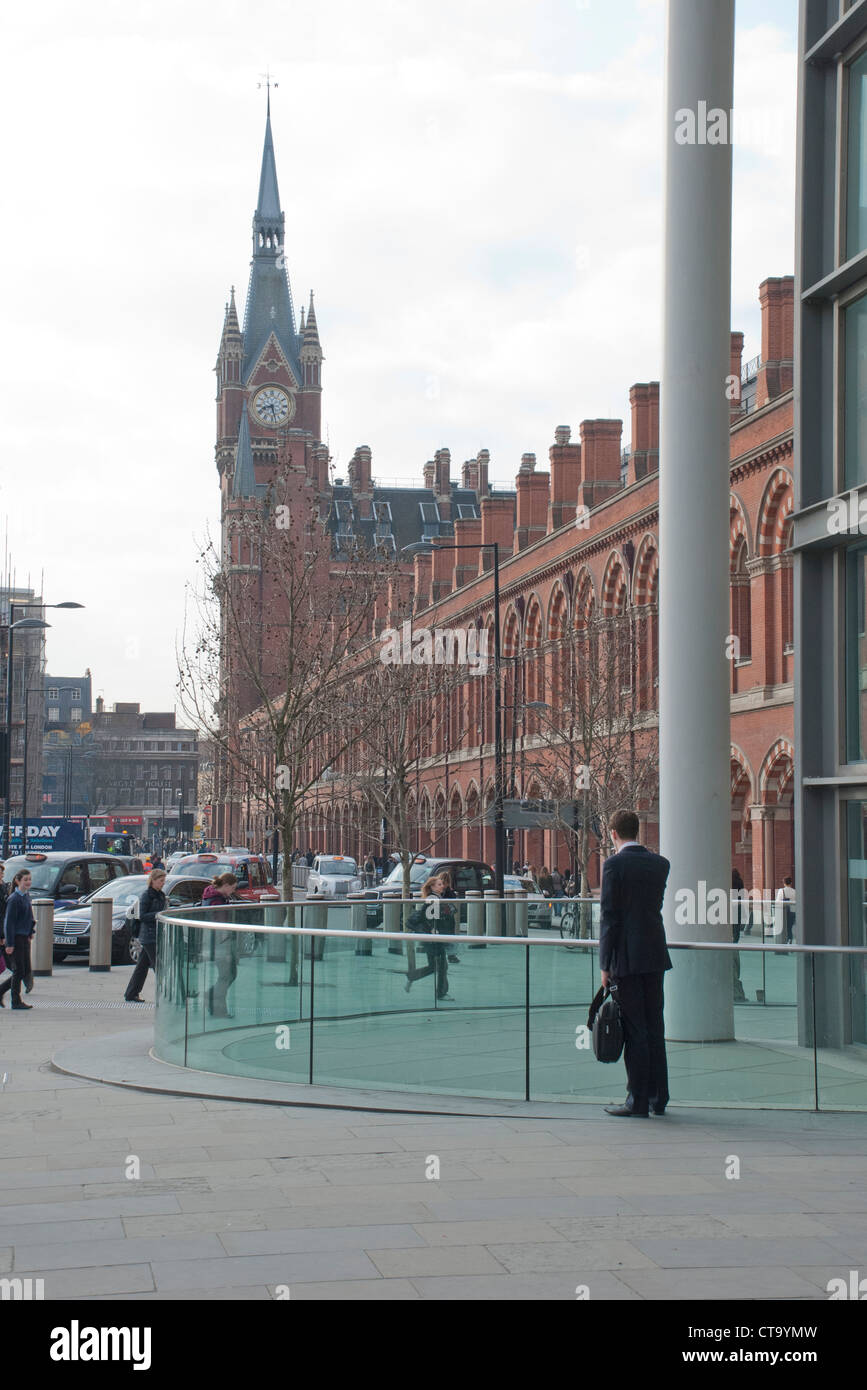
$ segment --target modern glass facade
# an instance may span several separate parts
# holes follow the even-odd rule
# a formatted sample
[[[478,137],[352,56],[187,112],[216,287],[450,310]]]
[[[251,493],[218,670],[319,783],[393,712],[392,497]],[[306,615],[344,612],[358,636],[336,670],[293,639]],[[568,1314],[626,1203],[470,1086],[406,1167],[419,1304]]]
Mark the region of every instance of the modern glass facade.
[[[867,0],[802,0],[800,15],[798,189],[796,268],[795,383],[795,513],[793,518],[795,651],[796,861],[799,937],[805,944],[864,945],[867,889],[867,532]],[[860,960],[829,955],[816,960],[816,1040],[820,1046],[863,1047],[867,1042],[864,973]],[[799,1040],[808,1042],[811,1024],[802,1013]]]

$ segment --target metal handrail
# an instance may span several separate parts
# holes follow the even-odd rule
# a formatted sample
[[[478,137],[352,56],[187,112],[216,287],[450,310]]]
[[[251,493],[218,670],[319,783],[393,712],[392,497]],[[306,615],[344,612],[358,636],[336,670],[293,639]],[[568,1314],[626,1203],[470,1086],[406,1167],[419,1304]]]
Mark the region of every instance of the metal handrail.
[[[394,932],[363,930],[359,931],[341,928],[269,926],[264,924],[215,922],[193,918],[188,915],[200,911],[201,907],[175,909],[174,914],[158,913],[158,921],[173,925],[219,928],[221,932],[232,930],[247,934],[254,933],[351,938],[368,942],[374,934],[377,940],[430,944],[433,935],[439,941],[463,944],[475,940],[509,945],[562,946],[564,941],[558,937],[507,937],[465,933],[461,934]],[[778,951],[790,954],[808,954],[820,953],[867,956],[867,946],[803,945],[776,943],[770,945],[758,942],[685,942],[667,941],[668,950]],[[309,904],[270,902],[267,907],[272,910],[279,907],[335,906],[331,903]],[[598,947],[600,943],[598,938],[576,938],[570,945]],[[206,909],[220,913],[237,910],[238,903]],[[485,903],[495,905],[513,905],[515,899],[486,899]],[[401,901],[418,905],[419,899],[405,899]]]

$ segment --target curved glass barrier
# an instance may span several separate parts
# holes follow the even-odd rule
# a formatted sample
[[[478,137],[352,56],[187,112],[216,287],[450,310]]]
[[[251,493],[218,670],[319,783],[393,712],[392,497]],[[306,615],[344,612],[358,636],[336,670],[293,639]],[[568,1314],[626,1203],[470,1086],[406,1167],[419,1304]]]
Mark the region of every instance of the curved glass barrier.
[[[535,926],[524,902],[490,900],[462,905],[455,935],[443,937],[400,929],[417,903],[394,903],[376,921],[366,901],[187,909],[160,918],[154,1054],[166,1062],[225,1075],[361,1089],[546,1102],[602,1102],[623,1096],[624,1069],[596,1063],[586,1028],[588,1006],[598,987],[598,903],[583,905],[567,921]],[[669,989],[684,951],[700,951],[714,978],[732,981],[732,1036],[724,1041],[667,1042],[673,1105],[867,1111],[867,949],[768,945],[758,931],[736,945],[669,945],[675,970],[665,977]]]

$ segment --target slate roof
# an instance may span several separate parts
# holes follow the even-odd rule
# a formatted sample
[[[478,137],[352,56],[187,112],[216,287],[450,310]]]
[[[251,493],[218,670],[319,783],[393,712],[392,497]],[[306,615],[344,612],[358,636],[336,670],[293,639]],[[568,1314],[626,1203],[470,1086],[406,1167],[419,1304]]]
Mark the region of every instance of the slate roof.
[[[460,516],[480,516],[478,496],[474,490],[464,488],[453,482],[451,488],[452,520],[446,521],[441,518],[434,491],[428,488],[378,487],[373,488],[373,517],[360,518],[349,485],[335,485],[332,490],[333,504],[327,527],[335,537],[336,554],[350,550],[353,539],[362,539],[370,548],[383,543],[398,554],[406,546],[418,541],[440,537],[454,538],[453,520]]]
[[[243,380],[247,381],[271,332],[275,333],[299,385],[302,380],[299,357],[302,340],[297,332],[290,284],[285,263],[285,219],[280,206],[270,113],[267,117],[257,205],[253,220],[253,254],[243,327]],[[260,237],[265,239],[265,244],[260,245]]]

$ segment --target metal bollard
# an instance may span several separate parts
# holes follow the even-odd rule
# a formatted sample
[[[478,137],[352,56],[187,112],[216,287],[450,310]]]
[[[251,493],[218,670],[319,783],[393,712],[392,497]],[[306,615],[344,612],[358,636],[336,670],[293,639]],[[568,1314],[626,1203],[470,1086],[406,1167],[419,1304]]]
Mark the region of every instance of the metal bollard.
[[[501,936],[501,904],[497,898],[496,890],[489,889],[484,892],[485,905],[486,936]]]
[[[400,932],[402,928],[402,910],[403,904],[401,899],[384,899],[382,904],[383,910],[383,930],[387,932]],[[388,948],[389,953],[398,954],[403,954],[403,945],[396,941],[390,941]]]
[[[467,903],[467,938],[483,938],[485,934],[485,908],[483,899],[479,892],[470,890],[465,895]],[[480,949],[479,943],[470,940],[469,949]]]
[[[106,972],[111,969],[112,929],[112,918],[113,902],[110,898],[100,899],[92,900],[91,909],[89,955],[89,969],[93,972]]]
[[[303,925],[311,930],[324,931],[327,927],[327,907],[324,902],[315,900],[304,904]],[[322,960],[324,951],[324,936],[306,937],[305,956],[309,959]]]
[[[36,920],[36,928],[32,967],[33,976],[51,976],[53,969],[54,920],[54,899],[35,899],[32,903]]]
[[[509,937],[513,937],[516,935],[515,918],[515,890],[506,889],[504,895],[506,900],[505,907],[505,930],[504,934]]]
[[[528,899],[526,891],[515,891],[515,935],[521,937],[528,937]]]
[[[367,900],[361,895],[350,897],[350,920],[349,924],[350,930],[360,932],[367,932]],[[363,941],[357,940],[355,944],[355,955],[360,956],[368,956],[373,955],[372,940],[368,939]]]
[[[286,948],[288,936],[275,933],[266,935],[265,962],[278,963],[286,962]],[[274,927],[284,926],[286,910],[284,906],[269,906],[265,908],[264,919],[264,925]]]

